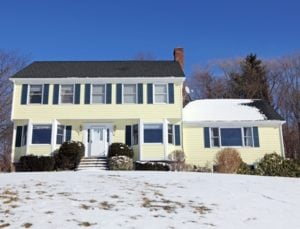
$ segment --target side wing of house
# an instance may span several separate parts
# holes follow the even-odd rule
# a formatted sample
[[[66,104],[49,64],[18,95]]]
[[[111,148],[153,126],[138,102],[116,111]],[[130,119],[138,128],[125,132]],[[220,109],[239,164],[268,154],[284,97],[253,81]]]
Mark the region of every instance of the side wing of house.
[[[187,157],[187,163],[205,166],[213,166],[218,151],[228,147],[237,149],[245,163],[249,164],[253,164],[263,157],[266,154],[275,152],[284,157],[284,149],[282,140],[281,123],[253,123],[249,122],[243,123],[238,123],[235,122],[231,123],[195,124],[183,124],[183,143],[184,151]]]

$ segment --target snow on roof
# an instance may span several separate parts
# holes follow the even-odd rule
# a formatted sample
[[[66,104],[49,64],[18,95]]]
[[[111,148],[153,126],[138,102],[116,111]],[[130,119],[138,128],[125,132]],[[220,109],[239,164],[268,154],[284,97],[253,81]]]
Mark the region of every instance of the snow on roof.
[[[214,121],[250,121],[267,120],[266,116],[260,112],[260,110],[254,106],[246,105],[254,102],[254,100],[248,99],[201,99],[203,100],[198,100],[190,102],[183,110],[183,121],[188,122]]]

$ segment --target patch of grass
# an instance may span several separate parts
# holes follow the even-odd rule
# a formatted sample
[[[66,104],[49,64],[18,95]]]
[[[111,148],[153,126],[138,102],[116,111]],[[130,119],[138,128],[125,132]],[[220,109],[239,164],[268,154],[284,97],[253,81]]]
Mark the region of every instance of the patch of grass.
[[[9,226],[11,225],[8,223],[3,223],[5,224],[0,224],[0,228],[10,227]]]
[[[119,196],[117,195],[111,195],[110,197],[114,199],[119,198]]]
[[[211,209],[203,205],[199,205],[201,206],[192,206],[193,210],[194,208],[194,213],[198,213],[202,215],[207,213],[211,212]]]
[[[56,194],[66,196],[71,196],[72,194],[68,192],[60,192]]]
[[[114,205],[112,204],[110,204],[106,201],[104,201],[100,203],[99,208],[104,210],[108,210],[112,209]]]
[[[34,224],[30,223],[25,223],[21,226],[25,228],[29,228]]]
[[[87,210],[91,208],[91,206],[85,204],[81,204],[80,207],[81,208]]]
[[[89,203],[96,203],[97,201],[93,199],[91,199],[90,198]]]
[[[96,223],[92,223],[85,221],[81,222],[79,222],[78,225],[84,227],[88,227],[98,224]]]

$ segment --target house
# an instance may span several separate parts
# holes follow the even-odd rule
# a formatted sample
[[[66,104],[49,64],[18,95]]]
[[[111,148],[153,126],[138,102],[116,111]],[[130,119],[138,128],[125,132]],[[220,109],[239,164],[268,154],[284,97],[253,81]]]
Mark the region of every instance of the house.
[[[251,164],[267,153],[276,152],[284,156],[281,127],[283,120],[269,105],[259,100],[203,100],[193,101],[183,108],[182,86],[184,79],[183,67],[184,63],[184,54],[182,48],[175,48],[174,53],[174,60],[168,61],[52,61],[34,62],[17,73],[11,78],[14,88],[12,110],[12,120],[14,124],[12,152],[12,161],[17,163],[21,156],[30,154],[41,155],[49,155],[59,148],[64,141],[70,140],[81,141],[85,146],[85,157],[103,157],[107,156],[109,145],[114,142],[122,142],[132,147],[134,151],[134,160],[147,161],[161,161],[168,160],[169,154],[175,150],[184,150],[189,164],[205,165],[207,162],[212,163],[217,152],[224,147],[234,147],[238,149],[244,161]]]
[[[133,147],[135,160],[164,160],[168,158],[168,154],[175,149],[182,149],[182,129],[181,125],[182,111],[182,86],[184,78],[183,65],[183,48],[176,48],[174,52],[174,60],[168,61],[54,61],[34,62],[17,73],[11,78],[14,88],[12,110],[12,120],[14,124],[12,154],[13,161],[17,162],[21,156],[30,154],[41,155],[49,155],[57,149],[64,141],[71,140],[82,141],[85,146],[85,157],[98,157],[107,155],[109,145],[114,142],[122,142]]]
[[[261,100],[239,99],[204,99],[191,102],[183,109],[183,146],[187,159],[187,163],[202,165],[202,166],[213,163],[217,152],[223,148],[230,147],[238,150],[244,162],[248,164],[253,164],[266,154],[275,152],[284,157],[284,148],[282,134],[282,125],[285,121],[274,110],[269,104]]]

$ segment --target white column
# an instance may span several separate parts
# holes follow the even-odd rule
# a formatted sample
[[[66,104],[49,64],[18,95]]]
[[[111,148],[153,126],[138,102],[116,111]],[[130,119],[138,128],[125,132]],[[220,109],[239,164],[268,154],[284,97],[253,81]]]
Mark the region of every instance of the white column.
[[[284,142],[283,140],[282,125],[283,124],[279,124],[280,139],[281,150],[281,154],[283,155],[281,155],[284,159],[285,157]]]
[[[51,143],[51,152],[53,153],[55,149],[56,145],[56,141],[57,125],[58,123],[56,119],[55,118],[52,122],[52,128]]]
[[[11,150],[11,163],[15,162],[14,161],[15,148],[16,136],[16,126],[14,122],[13,127],[12,141]]]
[[[139,134],[138,138],[139,136],[138,141],[139,145],[138,150],[139,148],[139,160],[143,160],[142,157],[142,148],[144,136],[143,128],[144,129],[143,125],[144,125],[142,120],[140,118],[139,120]]]
[[[30,154],[29,153],[29,146],[31,145],[32,139],[32,131],[33,127],[31,119],[29,119],[28,122],[28,132],[27,136],[26,149],[26,155]]]
[[[163,136],[164,152],[164,157],[165,161],[167,159],[168,147],[168,121],[169,120],[165,119],[163,121]]]

